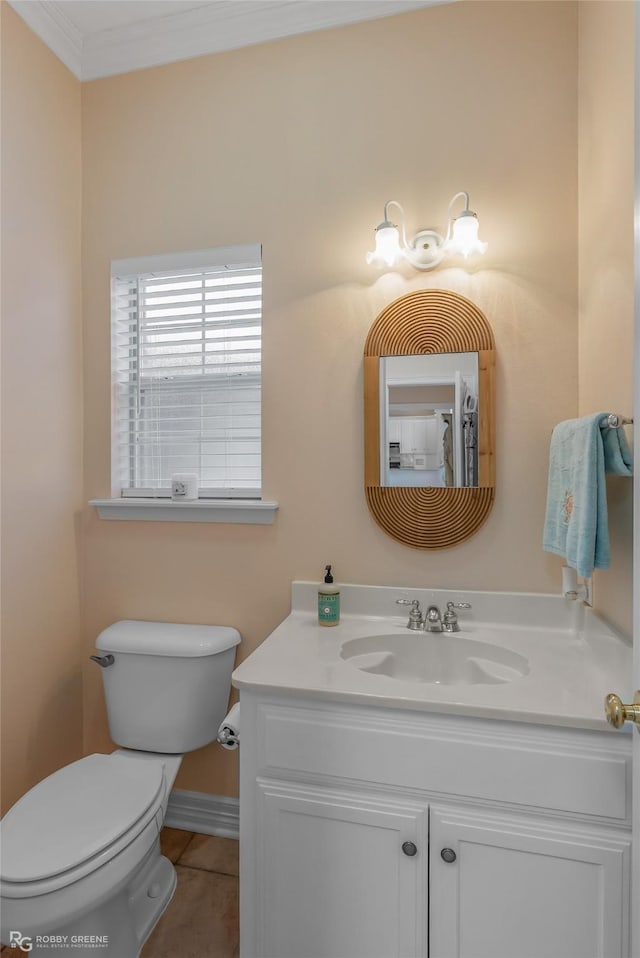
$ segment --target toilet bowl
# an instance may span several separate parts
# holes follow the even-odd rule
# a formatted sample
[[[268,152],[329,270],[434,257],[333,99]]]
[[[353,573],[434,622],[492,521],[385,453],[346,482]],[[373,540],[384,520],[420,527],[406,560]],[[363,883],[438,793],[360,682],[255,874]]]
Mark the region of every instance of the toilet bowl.
[[[93,754],[58,770],[24,795],[1,821],[2,857],[0,864],[0,940],[5,944],[17,944],[33,955],[120,958],[135,958],[174,893],[176,880],[174,866],[160,853],[159,839],[170,792],[184,753],[214,739],[226,709],[238,633],[232,629],[130,622],[119,623],[102,633],[96,645],[109,661],[102,669],[112,738],[115,732],[110,713],[116,709],[117,744],[146,741],[150,751],[125,747],[108,754]],[[164,739],[185,746],[180,753],[156,751],[164,728]],[[165,728],[166,714],[158,721],[158,695],[170,698],[162,712],[171,715],[171,728]],[[132,698],[131,672],[137,688]]]

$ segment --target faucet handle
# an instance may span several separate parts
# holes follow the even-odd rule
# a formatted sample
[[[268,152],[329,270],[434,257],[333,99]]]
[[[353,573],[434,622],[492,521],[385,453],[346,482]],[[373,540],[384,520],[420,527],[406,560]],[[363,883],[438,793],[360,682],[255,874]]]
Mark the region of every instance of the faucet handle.
[[[420,609],[420,603],[418,599],[408,599],[402,598],[396,600],[396,604],[403,605],[412,605],[407,626],[410,630],[421,630],[424,622],[423,615]]]
[[[401,598],[396,600],[396,604],[403,605],[411,605],[415,609],[419,609],[420,600],[416,599],[411,599]]]
[[[460,631],[457,613],[453,610],[458,609],[471,609],[472,605],[467,602],[455,603],[451,601],[447,601],[447,610],[443,617],[443,630],[447,632],[456,632]]]

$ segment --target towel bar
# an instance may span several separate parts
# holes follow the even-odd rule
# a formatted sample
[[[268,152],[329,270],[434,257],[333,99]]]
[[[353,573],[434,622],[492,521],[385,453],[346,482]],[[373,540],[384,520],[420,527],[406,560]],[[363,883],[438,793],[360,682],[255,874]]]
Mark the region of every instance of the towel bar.
[[[620,428],[625,425],[633,424],[633,418],[628,418],[614,414],[610,414],[601,421],[600,425],[603,427],[607,426],[610,428]]]

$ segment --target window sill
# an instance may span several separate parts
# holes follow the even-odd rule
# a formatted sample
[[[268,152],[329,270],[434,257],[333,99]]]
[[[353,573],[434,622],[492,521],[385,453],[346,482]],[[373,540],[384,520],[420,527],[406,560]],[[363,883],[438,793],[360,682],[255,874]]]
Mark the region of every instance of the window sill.
[[[279,503],[273,501],[251,500],[200,500],[177,502],[170,500],[156,499],[122,498],[92,499],[89,504],[96,507],[100,519],[118,520],[192,522],[238,523],[250,524],[273,524]]]

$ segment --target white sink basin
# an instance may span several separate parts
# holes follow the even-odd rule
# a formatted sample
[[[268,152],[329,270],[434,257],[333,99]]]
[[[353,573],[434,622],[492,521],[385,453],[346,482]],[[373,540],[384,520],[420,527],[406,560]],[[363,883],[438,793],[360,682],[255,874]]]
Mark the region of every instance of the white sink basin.
[[[529,672],[528,660],[520,654],[493,644],[448,633],[407,632],[404,634],[392,634],[365,636],[344,642],[341,648],[340,657],[360,671],[387,676],[398,680],[440,685],[467,685],[508,683],[525,675]]]

